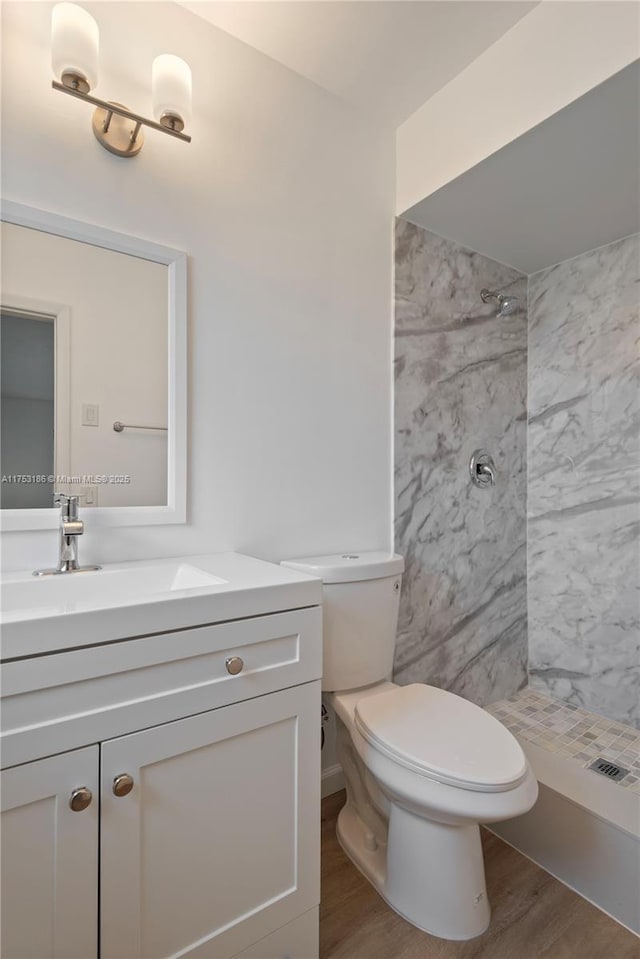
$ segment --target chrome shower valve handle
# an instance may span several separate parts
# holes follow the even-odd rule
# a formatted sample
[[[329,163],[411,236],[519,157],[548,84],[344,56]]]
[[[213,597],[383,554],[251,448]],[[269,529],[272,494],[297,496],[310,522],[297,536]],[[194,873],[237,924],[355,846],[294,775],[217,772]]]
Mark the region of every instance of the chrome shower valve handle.
[[[497,472],[494,460],[489,453],[481,449],[477,449],[470,458],[469,468],[470,476],[473,483],[480,488],[485,488],[496,484]]]

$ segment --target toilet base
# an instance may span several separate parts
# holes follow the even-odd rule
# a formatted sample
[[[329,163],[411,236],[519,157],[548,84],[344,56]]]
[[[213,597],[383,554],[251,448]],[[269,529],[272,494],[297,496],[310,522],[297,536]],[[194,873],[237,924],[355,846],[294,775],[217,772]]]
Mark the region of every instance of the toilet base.
[[[450,940],[467,940],[481,935],[489,926],[490,918],[479,826],[475,824],[447,825],[417,816],[392,802],[389,826],[386,875],[384,895],[387,901],[410,922],[431,934]]]
[[[375,848],[372,848],[371,833],[358,815],[355,805],[347,800],[346,804],[341,810],[338,817],[336,832],[339,843],[349,858],[360,871],[378,890],[382,892],[386,876],[387,844],[379,835],[375,841]]]
[[[450,826],[419,817],[391,802],[388,840],[371,842],[371,832],[359,817],[354,803],[348,800],[338,816],[337,837],[346,854],[392,908],[405,919],[423,931],[447,940],[467,940],[482,934],[489,925],[490,911],[487,897],[479,829],[477,825]]]
[[[337,837],[346,854],[392,908],[405,919],[423,931],[444,939],[463,940],[474,938],[486,931],[490,920],[479,827],[476,823],[448,825],[411,813],[389,796],[382,793],[357,752],[349,731],[339,719],[336,730],[338,755],[345,777],[347,801],[338,816]]]

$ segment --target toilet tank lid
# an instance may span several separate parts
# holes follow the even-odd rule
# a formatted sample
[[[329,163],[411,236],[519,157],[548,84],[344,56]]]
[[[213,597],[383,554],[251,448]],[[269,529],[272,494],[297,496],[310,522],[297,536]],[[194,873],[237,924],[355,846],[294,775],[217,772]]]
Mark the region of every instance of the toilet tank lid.
[[[282,561],[281,565],[300,571],[319,578],[326,583],[342,583],[372,580],[401,574],[404,570],[404,560],[402,556],[384,551],[351,552],[346,551],[341,554],[330,554]]]

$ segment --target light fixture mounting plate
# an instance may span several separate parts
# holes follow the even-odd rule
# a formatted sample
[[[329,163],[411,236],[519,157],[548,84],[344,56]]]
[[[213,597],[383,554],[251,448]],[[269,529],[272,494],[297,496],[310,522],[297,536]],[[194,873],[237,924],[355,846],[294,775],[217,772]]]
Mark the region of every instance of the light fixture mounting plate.
[[[118,156],[127,158],[136,156],[140,151],[144,143],[144,135],[139,125],[130,119],[99,107],[93,112],[92,123],[92,129],[97,140],[108,151]],[[123,105],[110,100],[113,106],[128,109]]]

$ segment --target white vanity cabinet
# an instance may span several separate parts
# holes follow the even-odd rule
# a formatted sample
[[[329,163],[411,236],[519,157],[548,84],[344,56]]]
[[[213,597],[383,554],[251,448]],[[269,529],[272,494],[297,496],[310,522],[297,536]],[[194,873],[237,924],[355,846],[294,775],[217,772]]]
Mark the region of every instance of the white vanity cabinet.
[[[107,742],[102,746],[101,865],[101,957],[111,959],[169,956],[199,957],[231,956],[317,905],[319,824],[317,754],[319,702],[314,685],[290,689]],[[122,774],[131,776],[134,784],[128,796],[116,797],[112,786]]]
[[[5,959],[91,959],[97,952],[99,801],[99,747],[92,746],[2,771],[0,775],[1,816],[1,886],[2,918],[0,955]],[[74,803],[79,811],[72,811],[70,804],[75,790]],[[80,795],[80,787],[89,791]]]
[[[4,663],[2,670],[3,763],[12,762],[2,773],[2,958],[12,959],[157,959],[161,957],[307,959],[317,956],[317,909],[319,901],[319,858],[321,614],[318,606]],[[240,673],[229,673],[226,661],[235,656],[243,660]],[[76,812],[69,806],[72,794],[83,786],[92,794],[76,794]]]

